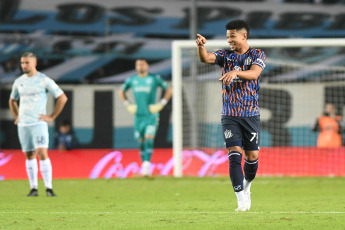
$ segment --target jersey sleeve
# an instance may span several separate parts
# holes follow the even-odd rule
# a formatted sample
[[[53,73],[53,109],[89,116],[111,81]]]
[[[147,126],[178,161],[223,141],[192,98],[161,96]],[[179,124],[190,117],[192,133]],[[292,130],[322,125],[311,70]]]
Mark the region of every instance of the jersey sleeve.
[[[157,84],[158,85],[164,89],[165,90],[169,87],[168,83],[161,78],[160,75],[156,75],[155,77]]]
[[[55,97],[53,98],[58,98],[59,96],[63,94],[63,92],[61,88],[55,83],[55,81],[47,77],[46,80],[46,89]]]
[[[17,86],[17,82],[16,80],[12,86],[12,90],[10,96],[10,98],[14,100],[18,100],[20,95],[19,94],[18,88]]]
[[[122,88],[123,91],[127,91],[131,86],[131,78],[127,78],[124,83],[123,83],[121,88]]]
[[[217,56],[216,57],[215,64],[216,64],[222,67],[224,64],[224,62],[225,50],[221,49],[223,50],[218,50],[213,53]]]
[[[258,49],[257,49],[253,56],[253,60],[252,64],[260,66],[263,70],[264,69],[266,65],[266,56],[264,52],[262,50]]]

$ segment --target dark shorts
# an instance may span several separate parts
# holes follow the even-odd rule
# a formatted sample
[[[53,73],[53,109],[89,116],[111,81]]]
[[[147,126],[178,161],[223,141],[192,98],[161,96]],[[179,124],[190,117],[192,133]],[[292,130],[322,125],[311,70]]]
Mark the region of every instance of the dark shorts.
[[[260,138],[260,116],[245,117],[223,116],[222,115],[221,120],[222,128],[224,141],[226,147],[240,146],[245,150],[259,150]]]

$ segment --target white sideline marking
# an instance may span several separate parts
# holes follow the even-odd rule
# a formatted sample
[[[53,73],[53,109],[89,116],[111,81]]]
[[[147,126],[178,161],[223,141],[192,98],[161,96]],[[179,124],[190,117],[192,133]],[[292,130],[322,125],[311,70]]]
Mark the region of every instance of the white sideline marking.
[[[110,214],[108,215],[115,214],[168,214],[235,214],[239,213],[252,214],[345,214],[345,212],[332,211],[324,212],[311,211],[311,212],[304,211],[296,212],[287,212],[289,211],[283,212],[285,211],[279,212],[280,211],[274,212],[253,212],[249,211],[245,212],[220,212],[194,211],[126,211],[120,212],[122,211],[114,212],[96,212],[98,211],[92,212],[93,211],[87,212],[77,212],[79,211],[73,212],[62,212],[64,211],[58,212],[59,211],[53,212],[49,212],[27,211],[0,211],[0,214],[40,214],[44,213],[51,214],[64,214],[85,215],[89,215]]]

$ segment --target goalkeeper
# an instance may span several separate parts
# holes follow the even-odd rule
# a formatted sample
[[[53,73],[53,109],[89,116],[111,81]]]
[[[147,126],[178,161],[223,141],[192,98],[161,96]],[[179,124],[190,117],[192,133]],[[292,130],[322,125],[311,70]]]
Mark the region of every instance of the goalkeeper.
[[[150,176],[151,173],[150,168],[150,161],[154,145],[154,140],[158,126],[159,118],[159,113],[164,107],[170,99],[172,95],[172,89],[168,84],[168,83],[161,79],[159,75],[152,75],[148,73],[149,65],[145,59],[138,59],[135,64],[135,68],[138,74],[129,78],[123,83],[123,84],[119,94],[129,113],[134,114],[134,134],[139,143],[142,162],[142,166],[141,173],[145,176]],[[164,97],[156,104],[156,96],[158,86],[165,90]],[[131,88],[134,95],[135,103],[129,102],[126,95],[126,91]]]

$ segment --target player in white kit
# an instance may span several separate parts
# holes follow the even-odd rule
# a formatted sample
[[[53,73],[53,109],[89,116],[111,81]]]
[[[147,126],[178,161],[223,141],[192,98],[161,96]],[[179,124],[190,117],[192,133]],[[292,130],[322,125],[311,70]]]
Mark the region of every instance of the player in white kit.
[[[18,135],[22,150],[26,155],[26,169],[28,176],[31,189],[28,196],[38,196],[38,184],[37,180],[38,166],[36,156],[40,161],[40,169],[46,189],[47,196],[55,196],[52,187],[52,166],[48,154],[48,147],[49,139],[47,122],[53,121],[62,111],[67,100],[66,95],[54,81],[36,69],[37,63],[37,59],[36,55],[30,52],[25,52],[21,58],[21,67],[24,74],[17,78],[12,86],[12,90],[9,101],[9,106],[15,120],[14,122],[18,127]],[[56,99],[56,104],[53,113],[49,115],[46,114],[47,95],[49,91]],[[18,107],[18,99],[20,103]]]

